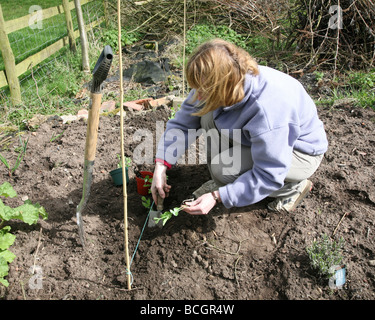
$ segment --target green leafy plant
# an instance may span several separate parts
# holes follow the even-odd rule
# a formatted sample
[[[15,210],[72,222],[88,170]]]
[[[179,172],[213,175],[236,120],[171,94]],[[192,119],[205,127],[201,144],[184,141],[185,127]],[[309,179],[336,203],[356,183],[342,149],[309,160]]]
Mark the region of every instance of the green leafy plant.
[[[186,52],[190,54],[197,46],[206,41],[210,40],[214,38],[220,38],[227,41],[231,42],[243,48],[246,48],[245,38],[229,27],[225,25],[221,25],[217,26],[204,24],[199,24],[191,28],[187,33],[187,41]]]
[[[153,178],[148,175],[144,177],[144,185],[142,186],[146,187],[150,187],[152,183],[153,179]]]
[[[127,157],[125,157],[125,167],[130,167],[131,163],[131,159]],[[120,168],[122,167],[122,160],[120,155],[118,154],[117,153],[118,162],[117,167]]]
[[[314,73],[316,81],[318,82],[323,80],[324,76],[324,72],[316,71]]]
[[[329,278],[332,274],[330,272],[330,268],[333,266],[342,264],[343,257],[341,253],[344,243],[344,239],[340,238],[338,242],[332,240],[325,234],[318,240],[314,240],[311,246],[307,247],[306,250],[308,254],[312,268],[316,270],[320,276]]]
[[[111,46],[116,52],[118,49],[118,31],[119,30],[110,28],[105,30],[102,36],[104,42]],[[121,29],[121,42],[122,46],[126,45],[130,45],[140,40],[141,38],[141,34],[137,32],[130,32],[125,29]]]
[[[368,72],[350,72],[347,83],[349,84],[349,88],[348,92],[351,97],[355,98],[358,102],[359,106],[364,107],[370,107],[374,108],[375,102],[375,92],[374,88],[375,86],[375,74],[373,69]]]
[[[15,256],[9,249],[14,243],[16,236],[10,233],[11,227],[9,226],[4,226],[5,222],[14,219],[22,221],[30,225],[36,224],[40,217],[47,219],[48,215],[44,208],[37,203],[33,204],[27,199],[24,204],[18,207],[14,208],[5,205],[0,198],[0,283],[7,287],[9,285],[8,281],[3,278],[8,275],[9,269],[8,264],[14,260]],[[0,187],[0,196],[13,198],[18,195],[9,182],[4,182]]]
[[[20,147],[17,159],[15,164],[12,168],[11,166],[8,162],[5,157],[3,157],[0,153],[0,161],[7,167],[9,176],[13,176],[12,175],[18,168],[20,164],[23,159],[26,152],[28,142],[28,138],[26,141],[22,141],[21,137],[20,136],[21,147]]]
[[[161,214],[159,218],[157,217],[154,218],[155,223],[158,223],[161,219],[163,223],[163,227],[166,223],[166,222],[174,216],[178,216],[179,212],[184,208],[182,207],[176,207],[172,209]]]
[[[371,90],[375,85],[375,74],[373,69],[372,72],[350,72],[349,75],[349,84],[355,89],[360,89]]]
[[[151,207],[151,199],[149,198],[144,197],[146,196],[142,196],[141,201],[142,199],[142,204],[146,209],[150,209]]]

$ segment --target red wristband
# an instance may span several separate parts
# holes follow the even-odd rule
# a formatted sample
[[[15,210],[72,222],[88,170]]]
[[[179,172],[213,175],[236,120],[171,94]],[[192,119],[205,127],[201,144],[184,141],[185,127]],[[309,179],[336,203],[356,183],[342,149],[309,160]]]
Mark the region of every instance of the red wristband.
[[[155,162],[159,162],[165,165],[165,167],[166,165],[168,169],[171,169],[172,165],[167,162],[166,161],[162,159],[157,158],[156,157]]]

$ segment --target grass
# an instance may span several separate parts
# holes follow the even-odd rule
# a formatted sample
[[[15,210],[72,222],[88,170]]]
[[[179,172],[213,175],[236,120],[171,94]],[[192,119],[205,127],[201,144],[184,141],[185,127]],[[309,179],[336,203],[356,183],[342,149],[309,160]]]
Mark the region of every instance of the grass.
[[[0,122],[2,129],[6,123],[8,129],[14,127],[23,129],[27,121],[37,114],[46,115],[57,115],[76,114],[78,110],[89,107],[89,89],[86,85],[92,80],[92,75],[84,73],[81,69],[81,49],[77,39],[78,50],[76,54],[69,51],[68,47],[65,47],[53,56],[21,77],[20,78],[23,105],[14,107],[5,99],[10,96],[9,89],[3,89],[0,93]],[[92,71],[103,47],[107,44],[106,39],[103,34],[109,31],[99,28],[91,34],[89,34],[89,53],[90,69]],[[138,86],[136,86],[126,91],[124,98],[128,100],[134,100],[142,97],[148,93]],[[118,68],[116,56],[113,63],[112,69]],[[129,36],[125,41],[135,41],[139,39],[135,37],[129,39]],[[108,97],[103,95],[103,102],[111,96],[109,93]],[[116,33],[112,29],[111,33]]]
[[[60,5],[62,4],[62,0],[45,0],[41,1],[29,0],[16,1],[12,0],[0,0],[0,4],[2,8],[5,20],[12,20],[29,14],[29,8],[34,5],[40,5],[43,9]]]
[[[13,165],[10,164],[7,159],[0,154],[0,161],[5,165],[8,170],[9,177],[11,177],[13,173],[17,170],[26,152],[28,141],[28,137],[26,141],[21,140],[21,136],[19,136],[20,140],[20,143],[21,147],[17,150],[18,154],[18,156],[15,164]]]
[[[352,97],[357,99],[361,107],[370,107],[375,108],[375,69],[365,73],[361,71],[357,72],[350,73],[348,76],[348,83]]]
[[[83,84],[91,80],[90,75],[84,74],[81,70],[81,55],[79,42],[77,38],[78,53],[71,53],[66,47],[26,73],[19,77],[20,81],[23,105],[15,107],[11,106],[9,100],[10,95],[8,87],[0,88],[0,123],[14,125],[22,128],[26,120],[37,114],[61,115],[75,112],[89,103],[86,99],[83,104],[74,99],[78,92],[83,89]],[[48,46],[67,34],[64,13],[42,21],[44,28],[40,29],[25,28],[8,35],[17,63]],[[0,0],[6,21],[28,14],[29,6],[41,4],[41,8],[47,8],[61,4],[61,0],[49,0],[41,2],[29,1],[22,1],[22,5],[11,1]],[[100,16],[100,9],[97,5],[103,2],[97,1],[83,6],[83,13],[86,24]],[[92,37],[89,41],[90,48],[89,52],[92,71],[102,48],[97,39]],[[75,29],[78,28],[75,15],[75,10],[71,10]],[[0,54],[0,70],[4,68],[3,60]],[[90,31],[87,36],[93,36]],[[93,15],[89,20],[88,14]]]
[[[331,89],[331,94],[316,102],[319,105],[333,105],[335,101],[348,98],[352,99],[356,105],[363,108],[367,108],[367,107],[375,109],[375,70],[369,70],[368,72],[360,71],[349,71],[339,77],[335,77],[332,82],[334,84]],[[324,80],[327,75],[323,72],[319,72],[317,75],[317,80],[320,81]]]
[[[67,35],[66,23],[64,14],[60,14],[47,19],[42,19],[42,29],[33,29],[28,27],[8,34],[9,41],[17,64],[32,55],[47,47]],[[0,0],[0,2],[3,8],[3,13],[5,20],[11,20],[28,14],[29,7],[32,5],[40,5],[43,9],[62,4],[61,1],[53,0],[48,0],[40,4],[42,2],[23,1],[22,5],[13,3],[16,1],[10,1]],[[83,17],[86,24],[90,21],[89,15],[95,8],[96,3],[88,3],[82,7]],[[75,9],[71,11],[74,30],[78,30],[78,26]],[[4,63],[2,58],[0,55],[0,70],[4,70]],[[13,12],[11,4],[15,7]],[[95,10],[95,16],[97,13]]]
[[[37,114],[46,115],[55,115],[74,114],[80,109],[87,106],[89,102],[88,100],[75,100],[76,94],[83,90],[84,84],[91,80],[91,75],[83,72],[80,66],[81,58],[80,49],[76,55],[65,48],[46,62],[42,66],[35,70],[35,75],[31,74],[26,75],[21,82],[23,101],[23,105],[15,107],[9,106],[0,119],[0,122],[9,122],[21,128],[25,125],[25,121]],[[100,47],[90,49],[90,69],[92,70],[100,53]],[[37,85],[35,82],[37,77]]]

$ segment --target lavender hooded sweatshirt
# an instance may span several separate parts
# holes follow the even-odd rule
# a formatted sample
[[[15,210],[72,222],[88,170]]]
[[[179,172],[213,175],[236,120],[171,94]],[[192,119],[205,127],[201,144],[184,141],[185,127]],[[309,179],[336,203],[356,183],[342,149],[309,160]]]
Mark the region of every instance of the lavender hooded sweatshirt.
[[[229,129],[230,138],[233,138],[233,129],[241,129],[241,144],[251,147],[253,165],[252,169],[239,176],[234,182],[219,188],[220,197],[225,208],[246,206],[258,202],[283,186],[285,178],[291,165],[293,149],[297,150],[310,155],[320,155],[326,152],[328,145],[326,135],[322,121],[318,118],[316,106],[299,81],[286,74],[265,66],[259,66],[259,75],[255,76],[247,74],[244,83],[245,98],[240,102],[229,107],[220,107],[213,112],[214,121],[218,130]],[[189,138],[188,129],[200,129],[200,117],[190,115],[197,111],[198,102],[190,103],[195,90],[192,90],[173,119],[169,120],[164,133],[159,142],[156,157],[173,165],[195,139]]]

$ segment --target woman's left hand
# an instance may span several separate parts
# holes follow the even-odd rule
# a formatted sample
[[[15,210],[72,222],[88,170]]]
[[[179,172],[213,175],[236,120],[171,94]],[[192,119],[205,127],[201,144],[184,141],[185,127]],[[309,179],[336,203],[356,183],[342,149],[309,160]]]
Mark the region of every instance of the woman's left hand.
[[[186,212],[192,215],[204,215],[208,214],[211,209],[216,205],[216,201],[213,197],[211,193],[208,193],[204,194],[195,200],[190,202],[186,202],[183,209]]]

